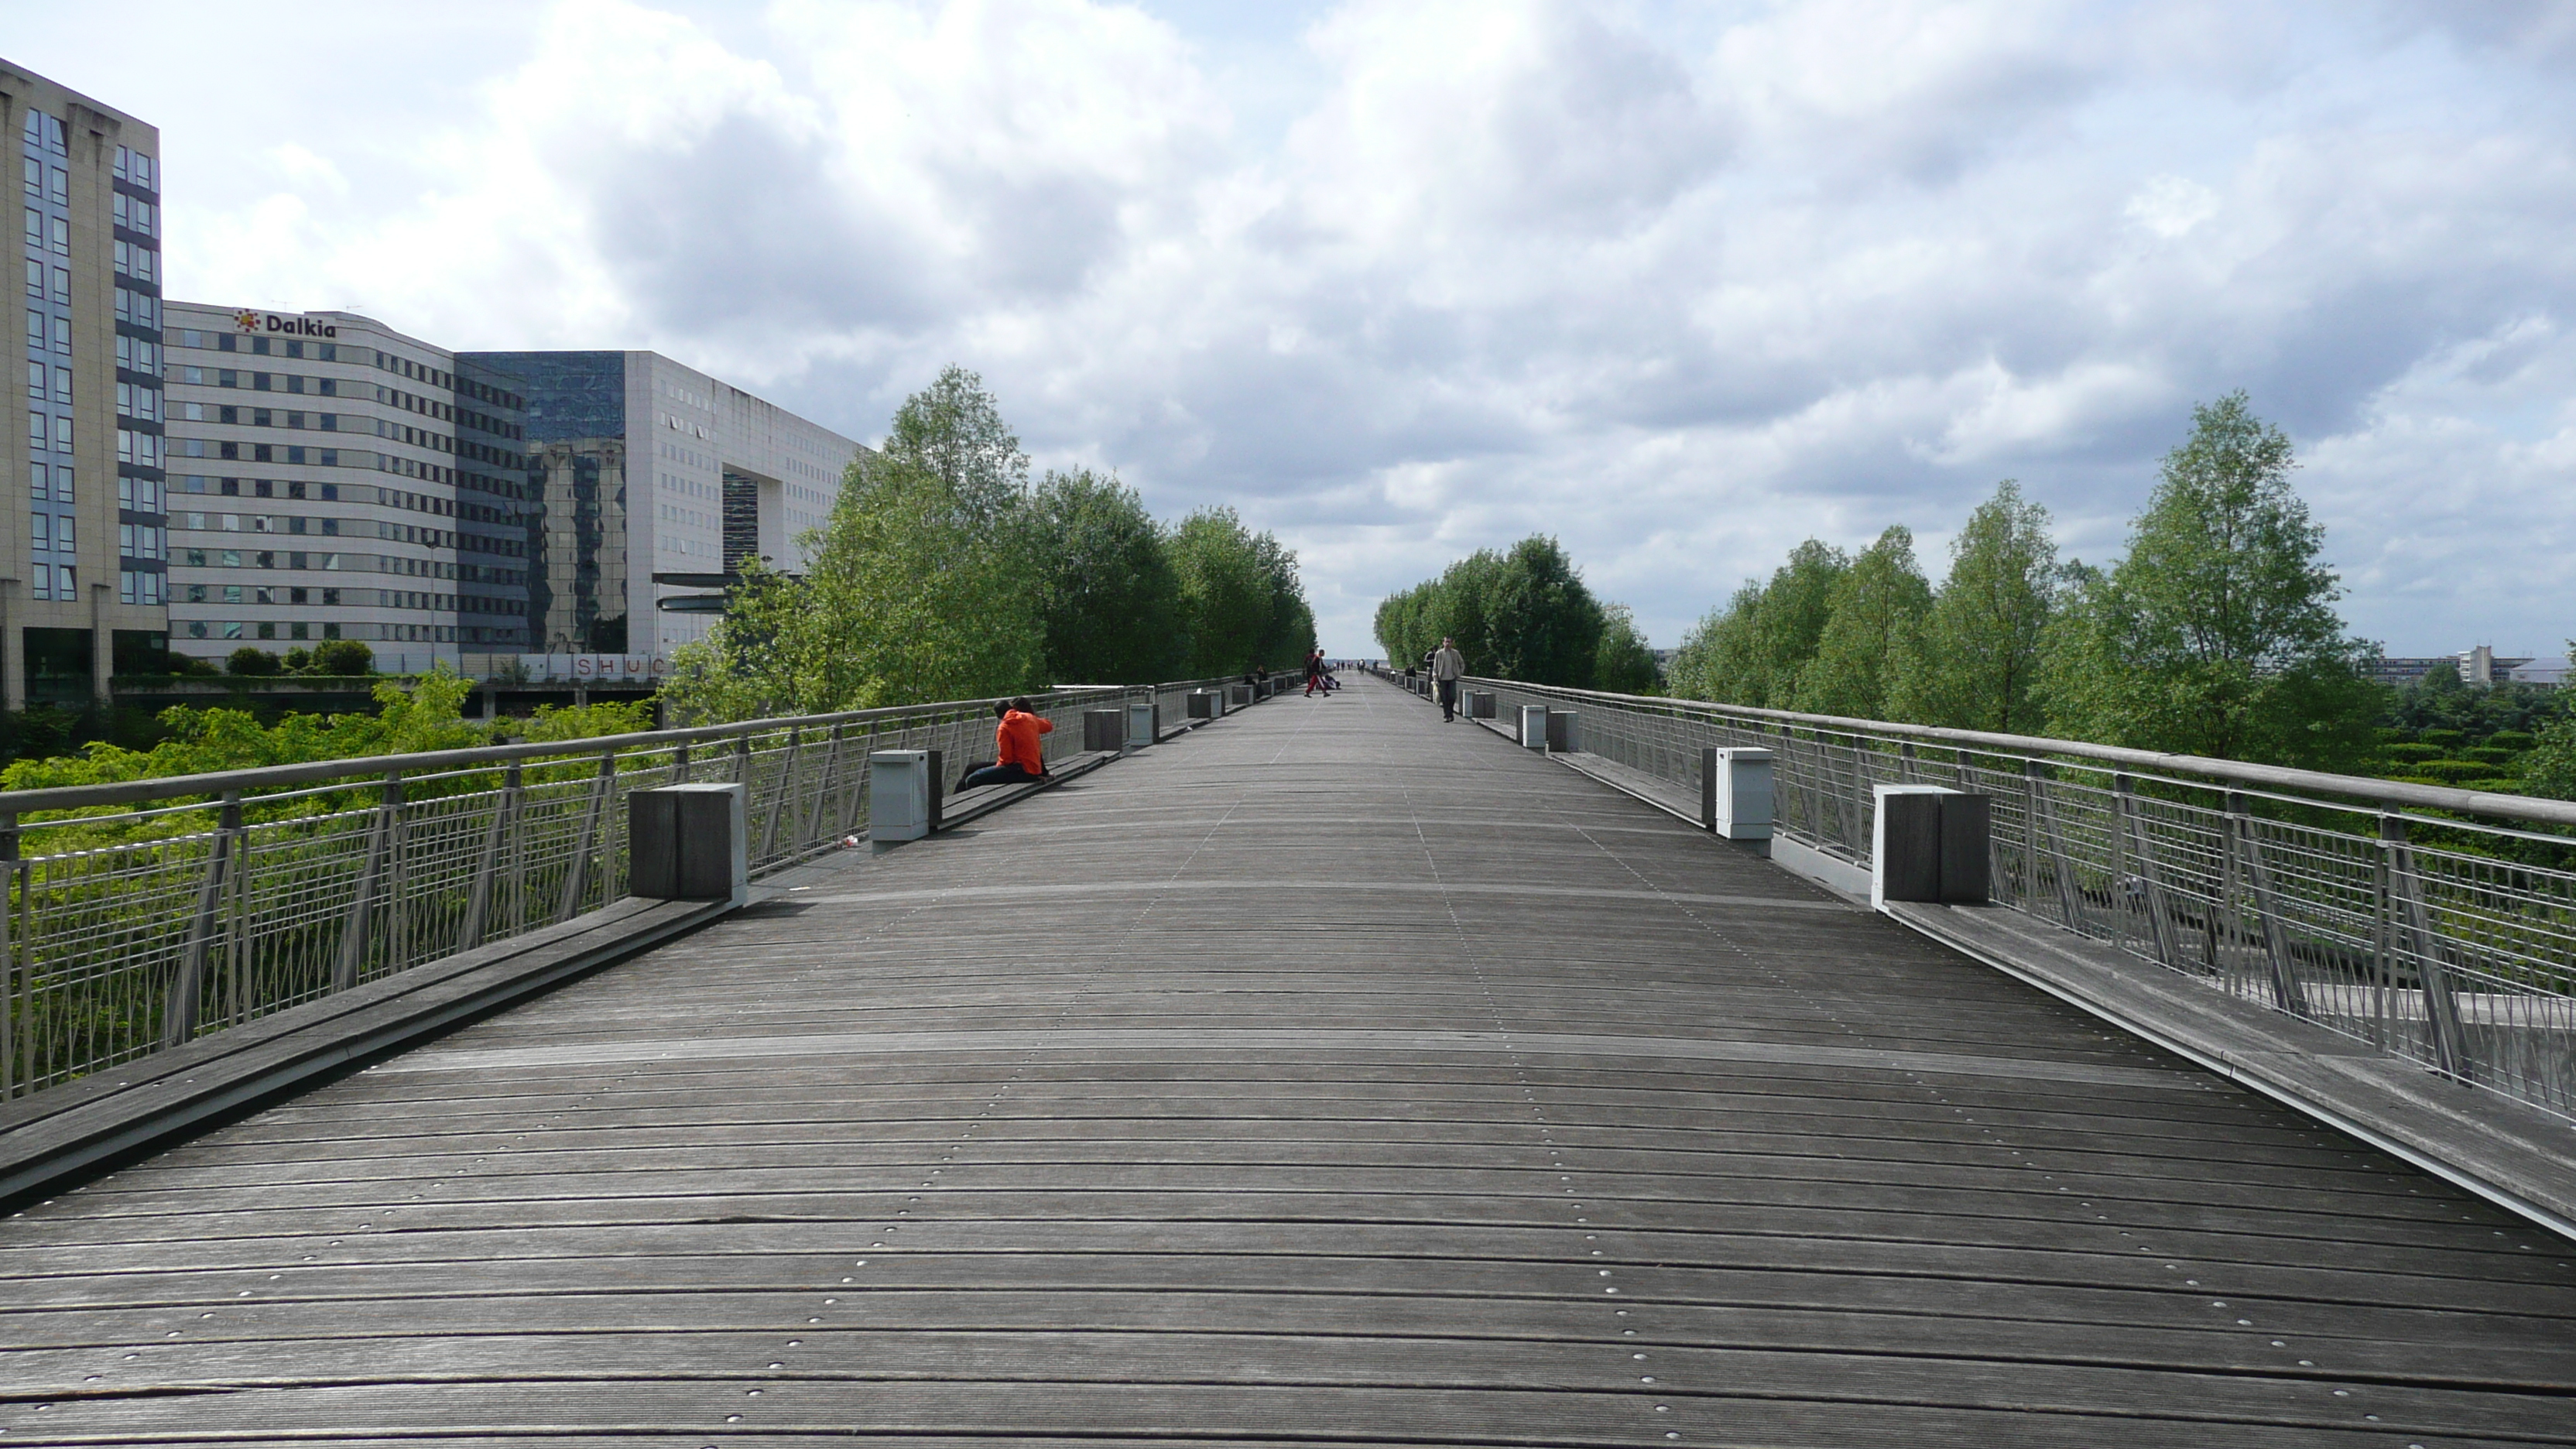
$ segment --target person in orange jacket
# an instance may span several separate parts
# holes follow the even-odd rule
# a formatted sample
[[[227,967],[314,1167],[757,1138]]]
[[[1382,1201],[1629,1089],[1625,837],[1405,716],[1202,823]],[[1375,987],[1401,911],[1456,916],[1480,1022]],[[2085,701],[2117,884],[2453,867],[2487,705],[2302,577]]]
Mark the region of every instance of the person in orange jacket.
[[[960,791],[987,785],[1024,783],[1045,779],[1046,773],[1040,737],[1053,731],[1052,723],[1036,713],[1030,699],[1022,697],[994,705],[999,721],[996,732],[997,761],[970,765],[956,787]]]

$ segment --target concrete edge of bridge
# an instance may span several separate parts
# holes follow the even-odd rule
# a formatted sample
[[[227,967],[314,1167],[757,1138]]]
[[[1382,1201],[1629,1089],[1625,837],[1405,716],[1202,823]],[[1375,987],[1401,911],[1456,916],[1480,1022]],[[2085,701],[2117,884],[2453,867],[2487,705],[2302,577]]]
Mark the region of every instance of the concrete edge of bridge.
[[[2234,1000],[2098,942],[1999,909],[1890,902],[1884,913],[1911,930],[2457,1185],[2570,1240],[2576,1240],[2576,1123],[2379,1051],[2368,1044],[2250,1002]]]
[[[233,1113],[305,1088],[389,1051],[404,1048],[684,934],[737,909],[728,901],[652,901],[630,897],[572,920],[398,973],[40,1092],[0,1113],[0,1210],[7,1210],[205,1129]]]

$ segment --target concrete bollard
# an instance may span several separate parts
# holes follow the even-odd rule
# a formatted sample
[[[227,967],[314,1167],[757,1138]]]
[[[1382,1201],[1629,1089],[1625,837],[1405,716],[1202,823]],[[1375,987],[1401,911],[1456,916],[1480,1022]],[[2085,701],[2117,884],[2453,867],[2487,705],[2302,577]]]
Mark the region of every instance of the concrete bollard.
[[[1874,909],[1893,901],[1956,904],[1984,904],[1990,897],[1991,798],[1931,785],[1875,785],[1871,899]]]
[[[1108,752],[1122,749],[1125,742],[1127,725],[1124,712],[1115,708],[1086,710],[1083,714],[1083,749],[1087,752]]]
[[[938,788],[933,752],[925,750],[874,751],[870,755],[870,841],[880,848],[893,843],[926,838],[935,827]]]
[[[1547,745],[1552,753],[1575,753],[1581,750],[1578,711],[1559,711],[1550,709],[1546,717]]]
[[[678,784],[629,795],[630,894],[641,898],[672,900],[728,900],[737,907],[748,902],[747,788],[739,783]]]
[[[1497,718],[1497,696],[1492,691],[1469,691],[1466,695],[1467,718],[1489,720]]]
[[[1769,749],[1753,747],[1710,747],[1702,749],[1702,814],[1704,827],[1722,838],[1746,843],[1767,858],[1775,818],[1774,755]]]
[[[1232,684],[1227,686],[1227,703],[1230,708],[1238,709],[1250,706],[1254,701],[1254,686],[1247,684]]]
[[[1187,717],[1193,719],[1213,719],[1221,716],[1222,710],[1219,698],[1212,690],[1200,689],[1191,692],[1186,699]]]
[[[1159,743],[1158,702],[1149,700],[1130,703],[1127,708],[1127,724],[1125,746],[1130,751]]]
[[[1519,741],[1524,748],[1543,750],[1549,747],[1548,728],[1548,709],[1542,705],[1525,705],[1520,708]]]

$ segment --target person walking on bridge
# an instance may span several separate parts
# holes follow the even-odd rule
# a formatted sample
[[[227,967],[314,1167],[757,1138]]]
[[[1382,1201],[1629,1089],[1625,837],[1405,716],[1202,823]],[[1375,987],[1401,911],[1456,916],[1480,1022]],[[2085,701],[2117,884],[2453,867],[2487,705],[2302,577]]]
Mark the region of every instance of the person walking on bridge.
[[[1431,671],[1445,723],[1455,721],[1458,701],[1459,682],[1463,674],[1464,662],[1452,639],[1444,636],[1440,647],[1431,657]]]
[[[1306,685],[1305,696],[1312,697],[1319,687],[1324,687],[1325,665],[1320,648],[1310,651],[1305,663]]]

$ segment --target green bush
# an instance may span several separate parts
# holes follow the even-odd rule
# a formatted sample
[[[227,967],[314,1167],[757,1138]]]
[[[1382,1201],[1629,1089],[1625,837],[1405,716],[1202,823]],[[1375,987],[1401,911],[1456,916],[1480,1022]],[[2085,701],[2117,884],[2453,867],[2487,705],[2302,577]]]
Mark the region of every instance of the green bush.
[[[274,654],[256,647],[246,645],[232,652],[226,663],[226,672],[237,677],[268,677],[280,674],[282,666],[280,659]]]
[[[169,673],[176,677],[217,677],[222,672],[212,661],[174,651],[167,655]]]
[[[2516,795],[2526,793],[2524,780],[2513,777],[2487,777],[2472,779],[2462,782],[2460,787],[2480,792]]]
[[[312,650],[312,671],[318,675],[341,676],[360,676],[373,674],[372,650],[360,640],[324,640]]]
[[[2457,757],[2500,766],[2513,764],[2521,752],[2513,749],[2496,747],[2492,745],[2467,747],[2457,752]]]
[[[2403,764],[2435,759],[2444,757],[2443,747],[2434,744],[2414,742],[2385,743],[2381,748],[2382,755],[2390,761]]]
[[[2498,730],[2488,736],[2486,742],[2488,746],[2515,752],[2528,751],[2538,742],[2535,733],[2517,730]]]
[[[2445,747],[2455,747],[2465,743],[2465,733],[2459,729],[2440,728],[2422,730],[2418,736],[2421,741]]]
[[[2483,762],[2458,759],[2438,759],[2413,763],[2409,768],[2414,775],[2439,783],[2456,785],[2471,779],[2492,777],[2496,772],[2493,767]]]

